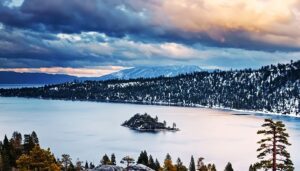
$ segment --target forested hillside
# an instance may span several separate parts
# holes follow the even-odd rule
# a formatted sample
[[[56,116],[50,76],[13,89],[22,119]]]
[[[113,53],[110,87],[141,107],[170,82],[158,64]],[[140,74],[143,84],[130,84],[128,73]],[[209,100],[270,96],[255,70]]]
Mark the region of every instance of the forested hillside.
[[[20,89],[0,90],[0,96],[7,96],[30,97],[43,98],[77,100],[119,102],[157,104],[164,104],[190,106],[200,105],[211,107],[225,107],[229,108],[281,113],[284,114],[300,114],[300,107],[299,103],[300,95],[300,61],[292,62],[288,64],[281,64],[262,67],[261,69],[255,70],[247,69],[243,70],[229,71],[200,72],[168,78],[162,77],[151,79],[112,80],[106,81],[96,81],[74,82],[54,85],[50,85],[40,88],[26,88]]]

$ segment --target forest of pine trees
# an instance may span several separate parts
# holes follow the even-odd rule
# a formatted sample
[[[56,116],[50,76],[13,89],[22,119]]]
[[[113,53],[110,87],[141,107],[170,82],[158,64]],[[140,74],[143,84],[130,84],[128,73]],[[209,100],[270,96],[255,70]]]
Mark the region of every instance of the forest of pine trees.
[[[11,96],[58,99],[73,100],[132,103],[155,104],[187,106],[195,106],[197,105],[211,107],[217,107],[258,111],[265,112],[272,112],[284,114],[300,114],[300,61],[295,62],[291,61],[291,63],[266,66],[256,70],[251,69],[207,72],[206,71],[172,77],[162,77],[150,79],[117,80],[97,81],[73,82],[55,85],[48,85],[43,87],[37,88],[7,89],[0,89],[0,96]]]

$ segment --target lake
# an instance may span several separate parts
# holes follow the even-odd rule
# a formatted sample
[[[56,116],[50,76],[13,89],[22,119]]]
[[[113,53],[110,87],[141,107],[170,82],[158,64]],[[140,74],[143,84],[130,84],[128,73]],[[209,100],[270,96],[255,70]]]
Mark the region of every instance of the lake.
[[[118,163],[121,157],[128,155],[133,156],[136,160],[141,150],[145,150],[155,158],[158,158],[162,165],[165,154],[170,153],[174,163],[179,156],[185,165],[189,165],[191,154],[196,158],[204,156],[206,164],[212,162],[216,164],[218,170],[223,170],[228,161],[232,162],[234,169],[238,171],[246,171],[251,163],[256,162],[256,150],[258,146],[256,143],[259,139],[256,133],[266,117],[270,118],[283,120],[287,126],[290,136],[290,141],[293,145],[289,149],[297,171],[300,169],[300,159],[299,155],[300,143],[300,119],[296,118],[255,114],[247,115],[240,115],[240,112],[199,108],[176,107],[143,105],[87,102],[73,101],[51,100],[0,97],[0,134],[1,140],[6,133],[10,138],[13,131],[18,131],[22,133],[30,133],[34,130],[36,131],[40,140],[40,144],[44,148],[50,147],[52,152],[58,157],[64,153],[70,154],[74,163],[78,157],[82,161],[88,160],[98,164],[101,158],[105,153],[109,155],[115,152]],[[166,120],[170,126],[174,121],[181,130],[177,132],[143,133],[139,133],[119,125],[136,113],[144,113],[145,111],[153,116],[157,115],[160,121]]]

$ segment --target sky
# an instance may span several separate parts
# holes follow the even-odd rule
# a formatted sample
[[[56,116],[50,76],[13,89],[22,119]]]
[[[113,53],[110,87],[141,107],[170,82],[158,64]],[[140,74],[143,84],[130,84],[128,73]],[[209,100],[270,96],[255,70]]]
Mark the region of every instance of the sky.
[[[98,76],[130,67],[139,66],[172,65],[197,65],[205,69],[226,69],[258,68],[264,65],[283,63],[287,63],[292,60],[300,60],[300,0],[176,0],[0,0],[0,71],[63,73],[81,76]]]

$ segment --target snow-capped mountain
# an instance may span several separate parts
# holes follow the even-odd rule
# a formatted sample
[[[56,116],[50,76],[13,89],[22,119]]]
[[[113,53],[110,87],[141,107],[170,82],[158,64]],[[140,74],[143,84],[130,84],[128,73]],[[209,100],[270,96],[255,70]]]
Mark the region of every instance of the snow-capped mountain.
[[[204,71],[199,67],[194,65],[175,65],[173,66],[155,66],[137,67],[126,69],[116,72],[100,77],[99,80],[103,80],[120,79],[126,79],[124,80],[139,78],[153,78],[163,76],[167,77],[171,77],[176,76],[182,74],[187,74],[200,71]]]

